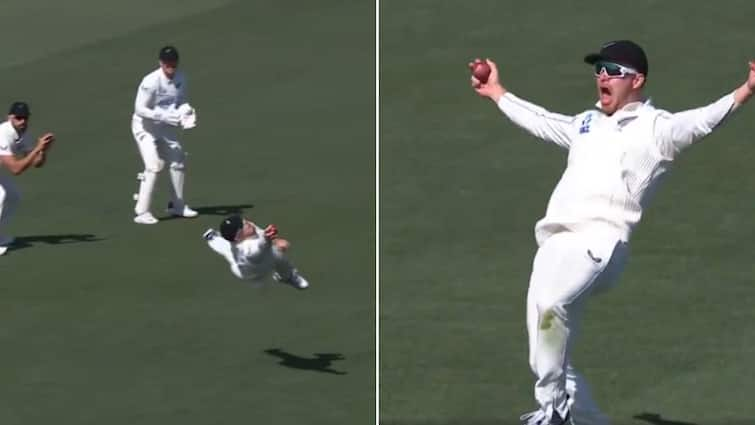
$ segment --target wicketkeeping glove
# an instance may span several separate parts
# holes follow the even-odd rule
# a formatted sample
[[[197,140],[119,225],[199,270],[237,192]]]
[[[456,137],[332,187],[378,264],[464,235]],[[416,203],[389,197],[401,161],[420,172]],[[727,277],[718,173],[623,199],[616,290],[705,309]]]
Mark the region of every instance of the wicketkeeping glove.
[[[196,127],[197,116],[195,111],[193,107],[187,103],[181,104],[177,110],[180,116],[180,126],[184,129],[190,129]]]
[[[153,118],[155,121],[159,122],[173,126],[178,126],[180,119],[180,115],[174,110],[167,111],[155,111]]]

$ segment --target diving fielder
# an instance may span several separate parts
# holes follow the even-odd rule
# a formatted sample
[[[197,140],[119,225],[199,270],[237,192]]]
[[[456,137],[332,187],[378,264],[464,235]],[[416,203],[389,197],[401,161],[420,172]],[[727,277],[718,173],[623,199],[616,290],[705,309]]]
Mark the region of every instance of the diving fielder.
[[[273,225],[269,225],[263,229],[254,223],[243,218],[239,215],[234,215],[224,219],[221,223],[219,232],[213,229],[209,229],[202,235],[209,247],[214,251],[226,259],[230,266],[232,273],[240,279],[250,280],[260,285],[272,273],[273,280],[290,285],[300,289],[305,289],[310,285],[292,264],[286,254],[290,246],[288,241],[279,237],[277,227]]]
[[[167,210],[172,216],[187,217],[195,217],[199,214],[190,208],[184,201],[184,189],[186,154],[177,138],[177,128],[188,129],[196,126],[196,114],[186,99],[186,80],[184,74],[177,69],[179,58],[178,52],[174,46],[165,46],[159,52],[159,68],[144,77],[138,88],[132,120],[132,132],[144,164],[144,171],[138,174],[139,189],[135,197],[136,202],[134,223],[143,224],[154,224],[158,222],[151,212],[151,201],[158,173],[167,167],[170,175],[170,202]]]
[[[676,113],[655,108],[642,92],[648,73],[648,61],[642,48],[628,39],[606,43],[598,53],[588,55],[583,59],[594,67],[598,101],[595,108],[573,116],[553,113],[515,96],[500,84],[496,64],[488,60],[492,72],[484,84],[473,76],[470,81],[477,93],[492,100],[508,119],[538,138],[556,145],[568,151],[567,167],[552,194],[544,217],[536,223],[535,234],[539,248],[534,259],[527,297],[527,324],[530,352],[529,363],[536,377],[535,396],[540,408],[519,418],[528,425],[595,424],[604,424],[608,421],[595,404],[585,381],[572,367],[569,354],[584,303],[592,292],[609,284],[620,274],[627,258],[629,239],[657,185],[683,150],[708,135],[751,97],[755,88],[755,62],[750,61],[748,77],[742,85],[707,106]]]

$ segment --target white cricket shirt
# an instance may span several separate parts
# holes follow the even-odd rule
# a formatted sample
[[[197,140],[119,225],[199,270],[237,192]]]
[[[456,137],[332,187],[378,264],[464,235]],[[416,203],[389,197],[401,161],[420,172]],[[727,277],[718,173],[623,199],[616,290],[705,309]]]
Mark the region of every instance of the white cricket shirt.
[[[165,114],[169,113],[177,108],[182,104],[186,102],[186,80],[183,72],[177,70],[173,79],[168,79],[160,68],[159,68],[144,77],[139,86],[136,95],[134,113],[133,117],[134,121],[141,121],[145,119],[153,123],[160,123]]]
[[[255,280],[263,278],[273,270],[274,262],[273,248],[271,243],[262,234],[263,230],[257,227],[257,236],[249,238],[237,243],[232,244],[232,253],[242,278]]]
[[[16,130],[9,121],[4,121],[0,126],[0,156],[11,156],[20,155],[28,153],[31,149],[27,144],[26,132],[20,135],[18,134]]]
[[[706,106],[677,113],[656,109],[649,101],[630,103],[610,116],[597,109],[570,116],[553,113],[507,92],[498,102],[499,109],[515,124],[542,140],[550,142],[568,150],[567,166],[550,198],[545,215],[535,226],[535,236],[539,246],[552,235],[561,231],[588,231],[628,241],[634,228],[639,222],[653,192],[677,155],[684,149],[712,132],[736,107],[733,92]]]

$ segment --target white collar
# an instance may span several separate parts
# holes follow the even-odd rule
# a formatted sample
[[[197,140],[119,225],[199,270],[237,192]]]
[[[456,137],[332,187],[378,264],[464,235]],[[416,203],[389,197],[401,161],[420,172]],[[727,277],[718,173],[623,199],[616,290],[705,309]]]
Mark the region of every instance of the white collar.
[[[644,106],[652,106],[652,99],[649,97],[642,101],[631,102],[625,105],[612,114],[612,116],[621,115],[631,115],[638,112],[639,109]],[[602,113],[606,115],[601,109],[600,101],[596,101],[595,107]]]

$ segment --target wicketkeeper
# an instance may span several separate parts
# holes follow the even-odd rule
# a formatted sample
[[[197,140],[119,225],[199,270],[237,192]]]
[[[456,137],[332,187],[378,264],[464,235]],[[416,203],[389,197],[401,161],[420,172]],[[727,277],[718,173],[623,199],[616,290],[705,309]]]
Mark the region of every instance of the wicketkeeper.
[[[186,162],[186,154],[177,138],[177,128],[188,129],[196,127],[196,113],[188,103],[186,97],[186,80],[184,74],[177,69],[179,58],[178,52],[174,46],[165,46],[159,52],[159,68],[144,77],[137,92],[132,123],[132,132],[144,163],[144,171],[138,174],[139,189],[135,197],[136,202],[134,222],[141,224],[155,224],[159,220],[150,212],[151,201],[158,173],[167,167],[170,173],[171,189],[168,211],[172,216],[187,217],[196,217],[199,213],[189,208],[184,199],[184,186]]]

